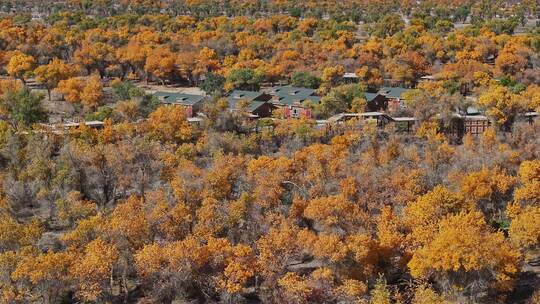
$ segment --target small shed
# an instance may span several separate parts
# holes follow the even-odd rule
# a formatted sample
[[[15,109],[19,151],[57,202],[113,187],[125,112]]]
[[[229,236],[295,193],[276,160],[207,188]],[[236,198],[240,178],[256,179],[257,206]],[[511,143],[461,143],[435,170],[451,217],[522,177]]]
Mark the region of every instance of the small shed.
[[[357,74],[353,72],[346,72],[348,73],[344,73],[344,74],[342,77],[343,82],[346,83],[355,83],[359,82],[359,78]]]
[[[533,124],[537,119],[538,121],[539,113],[535,111],[529,111],[531,112],[526,112],[523,116],[529,124]]]
[[[414,132],[417,119],[414,117],[393,117],[397,132],[402,132],[409,133]]]

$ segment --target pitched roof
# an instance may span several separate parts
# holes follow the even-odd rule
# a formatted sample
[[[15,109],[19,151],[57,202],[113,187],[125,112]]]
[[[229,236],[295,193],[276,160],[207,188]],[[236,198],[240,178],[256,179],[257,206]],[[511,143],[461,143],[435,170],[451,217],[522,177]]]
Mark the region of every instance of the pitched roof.
[[[227,99],[229,105],[229,109],[237,109],[239,101],[244,101],[248,102],[247,106],[247,110],[251,112],[255,111],[257,109],[261,106],[267,102],[255,100],[258,98],[266,94],[262,92],[251,91],[237,90],[233,90],[229,95]]]
[[[380,92],[386,96],[386,97],[393,98],[401,98],[401,97],[403,93],[409,90],[409,89],[401,87],[383,87]]]
[[[291,105],[295,103],[301,103],[305,101],[309,100],[316,103],[320,103],[320,97],[315,95],[315,90],[313,89],[300,87],[286,86],[277,86],[271,88],[270,92],[278,98],[274,101],[280,104]]]
[[[229,95],[228,100],[246,100],[251,101],[256,99],[262,95],[264,95],[264,93],[263,92],[251,91],[237,90],[233,90]]]
[[[253,101],[248,105],[247,109],[251,112],[252,112],[256,110],[260,107],[266,103],[267,102],[259,101]]]
[[[364,112],[362,113],[340,113],[333,116],[327,119],[328,122],[335,122],[343,120],[341,119],[354,118],[367,118],[384,117],[389,118],[387,119],[392,120],[394,119],[387,114],[380,112]]]
[[[372,101],[377,97],[381,95],[382,94],[376,93],[364,93],[365,98],[367,102],[371,102]]]
[[[229,109],[234,110],[238,108],[238,105],[241,100],[243,100],[247,102],[247,104],[246,108],[249,112],[253,112],[266,103],[265,101],[248,100],[244,99],[228,99],[228,103]]]
[[[154,92],[154,96],[158,97],[159,100],[164,103],[172,104],[193,105],[201,101],[206,97],[202,95],[184,94],[186,93],[165,92],[159,91],[155,93]]]
[[[275,86],[277,87],[272,87],[271,90],[275,95],[280,96],[284,96],[288,95],[293,96],[309,96],[314,95],[315,91],[314,89],[301,87],[285,86]]]
[[[318,96],[307,96],[300,98],[292,96],[287,96],[279,97],[278,95],[278,98],[277,103],[287,105],[291,105],[297,103],[302,103],[307,101],[311,101],[315,103],[319,103],[321,98]]]

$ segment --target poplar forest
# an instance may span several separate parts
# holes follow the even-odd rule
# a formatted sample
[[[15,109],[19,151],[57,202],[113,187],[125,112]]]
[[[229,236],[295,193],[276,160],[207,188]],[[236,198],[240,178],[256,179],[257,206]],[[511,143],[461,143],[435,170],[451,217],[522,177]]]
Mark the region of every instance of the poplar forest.
[[[540,4],[539,0],[131,0],[78,0],[56,1],[0,0],[0,303],[142,303],[339,304],[540,303]]]

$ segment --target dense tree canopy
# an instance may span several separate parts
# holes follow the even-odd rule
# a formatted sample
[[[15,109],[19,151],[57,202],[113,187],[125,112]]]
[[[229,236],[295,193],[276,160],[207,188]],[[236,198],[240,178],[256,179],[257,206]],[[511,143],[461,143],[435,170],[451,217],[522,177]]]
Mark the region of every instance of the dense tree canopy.
[[[71,0],[52,3],[45,1],[2,1],[0,23],[0,236],[0,303],[180,303],[513,303],[540,300],[538,281],[531,279],[540,253],[540,125],[532,112],[540,110],[539,28],[522,25],[539,11],[537,1],[279,1]],[[312,89],[320,102],[305,103],[315,116],[286,120],[281,109],[264,118],[245,113],[251,104],[245,99],[230,107],[230,90],[257,90],[285,84]],[[336,114],[369,112],[368,102],[385,94],[384,100],[398,105],[386,112],[406,122],[407,132],[377,119],[354,119],[333,123]],[[198,116],[191,117],[184,107],[159,102],[166,97],[153,92],[162,90],[203,90],[207,95]],[[479,110],[492,125],[480,135],[469,131],[458,142],[450,132],[457,119]]]

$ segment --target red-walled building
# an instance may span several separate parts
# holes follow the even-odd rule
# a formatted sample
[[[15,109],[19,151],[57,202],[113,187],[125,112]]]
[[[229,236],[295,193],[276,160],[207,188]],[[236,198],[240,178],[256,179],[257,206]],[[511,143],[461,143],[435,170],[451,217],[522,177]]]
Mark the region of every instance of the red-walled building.
[[[272,95],[271,103],[283,111],[284,118],[313,118],[313,112],[309,103],[318,104],[320,101],[320,97],[315,94],[315,89],[304,88],[289,86],[278,86],[270,89],[269,95]]]

